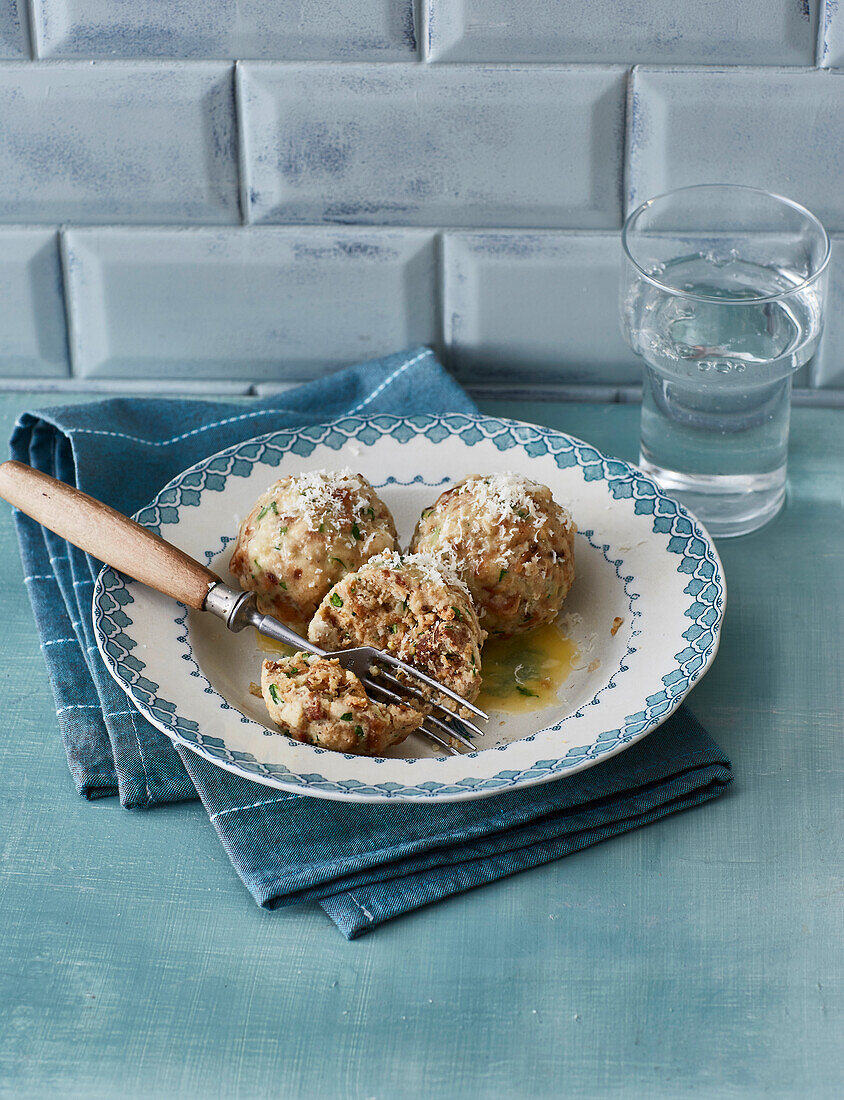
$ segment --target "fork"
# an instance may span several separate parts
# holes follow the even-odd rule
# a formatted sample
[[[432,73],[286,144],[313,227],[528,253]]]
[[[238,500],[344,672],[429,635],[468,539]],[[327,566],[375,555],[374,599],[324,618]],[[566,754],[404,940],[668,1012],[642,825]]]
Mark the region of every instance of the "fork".
[[[372,695],[383,702],[404,703],[406,694],[432,708],[419,729],[428,739],[454,756],[460,754],[453,741],[473,751],[476,745],[461,731],[466,729],[482,737],[484,732],[474,722],[445,705],[443,698],[485,720],[485,712],[437,680],[391,654],[368,646],[331,652],[320,649],[271,616],[262,614],[257,606],[255,593],[238,591],[225,584],[220,577],[151,530],[75,488],[15,460],[0,463],[0,497],[69,542],[130,577],[194,609],[206,611],[222,619],[228,629],[236,633],[251,625],[264,636],[319,656],[335,659],[346,669],[354,673]],[[431,698],[411,679],[441,697]]]

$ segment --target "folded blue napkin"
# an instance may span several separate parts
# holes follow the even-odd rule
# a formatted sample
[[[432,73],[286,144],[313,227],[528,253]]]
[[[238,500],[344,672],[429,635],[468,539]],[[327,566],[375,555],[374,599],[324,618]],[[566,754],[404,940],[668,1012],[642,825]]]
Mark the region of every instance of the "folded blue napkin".
[[[99,563],[16,511],[15,516],[26,581],[40,635],[70,769],[80,793],[89,799],[119,793],[123,806],[141,808],[200,796],[239,876],[260,905],[269,908],[315,899],[349,939],[399,914],[452,894],[558,857],[719,794],[733,780],[729,761],[685,707],[631,749],[583,772],[541,786],[467,802],[434,805],[340,803],[276,791],[225,772],[171,741],[142,717],[110,677],[100,659],[92,632],[91,597]],[[11,456],[76,486],[130,515],[180,471],[223,447],[272,430],[323,422],[351,413],[478,411],[429,351],[422,348],[358,366],[263,401],[242,405],[182,400],[118,399],[27,413],[20,417],[11,440]]]

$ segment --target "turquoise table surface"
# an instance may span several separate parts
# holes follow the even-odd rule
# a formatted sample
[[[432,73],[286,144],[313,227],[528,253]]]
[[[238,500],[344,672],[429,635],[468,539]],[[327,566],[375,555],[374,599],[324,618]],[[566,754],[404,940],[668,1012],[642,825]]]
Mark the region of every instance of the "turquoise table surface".
[[[0,675],[0,1093],[3,1097],[172,1098],[280,1097],[340,1100],[437,1100],[581,1097],[841,1097],[844,1093],[842,1054],[842,608],[844,604],[844,412],[800,407],[794,413],[788,507],[765,531],[719,544],[730,589],[721,652],[690,704],[733,760],[737,782],[723,798],[553,863],[418,911],[349,944],[315,905],[263,913],[240,884],[201,806],[194,802],[131,814],[111,799],[88,803],[77,797],[67,770],[7,508],[0,506],[2,661]],[[625,458],[635,457],[639,412],[635,406],[498,401],[484,401],[484,410],[563,428]],[[18,393],[0,396],[0,430],[6,439],[20,410],[66,400]]]

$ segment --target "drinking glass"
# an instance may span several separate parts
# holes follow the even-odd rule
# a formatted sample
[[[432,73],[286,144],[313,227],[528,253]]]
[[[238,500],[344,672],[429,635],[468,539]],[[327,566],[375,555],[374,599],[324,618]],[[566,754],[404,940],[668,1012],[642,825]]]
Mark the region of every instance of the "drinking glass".
[[[677,190],[646,201],[628,217],[622,235],[624,257],[620,304],[622,331],[629,345],[644,361],[640,465],[667,491],[688,506],[715,536],[748,534],[774,517],[784,503],[792,375],[813,357],[821,335],[830,240],[818,219],[798,203],[754,188],[730,185],[701,185]]]

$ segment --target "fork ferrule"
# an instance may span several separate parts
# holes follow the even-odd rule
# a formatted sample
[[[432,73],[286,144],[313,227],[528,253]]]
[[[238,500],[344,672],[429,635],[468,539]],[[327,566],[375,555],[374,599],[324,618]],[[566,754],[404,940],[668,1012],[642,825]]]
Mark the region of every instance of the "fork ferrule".
[[[220,582],[211,587],[203,605],[203,610],[210,612],[223,620],[230,631],[237,632],[254,623],[259,614],[255,605],[255,594],[251,592],[237,591]]]

